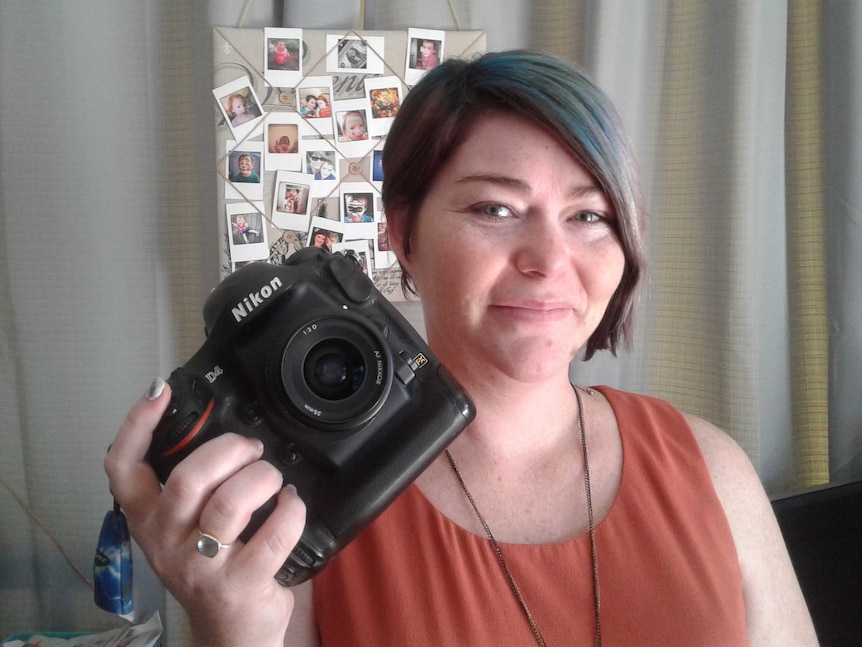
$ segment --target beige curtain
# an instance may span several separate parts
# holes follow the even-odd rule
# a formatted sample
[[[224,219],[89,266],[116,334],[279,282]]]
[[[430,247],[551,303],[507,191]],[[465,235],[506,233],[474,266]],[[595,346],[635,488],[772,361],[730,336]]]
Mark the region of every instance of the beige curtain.
[[[648,280],[641,294],[635,347],[616,359],[604,356],[572,366],[573,378],[658,395],[725,428],[747,449],[770,492],[824,482],[832,475],[858,479],[862,471],[862,401],[857,394],[862,362],[862,308],[857,278],[862,274],[862,191],[857,178],[862,159],[858,121],[861,4],[807,1],[586,0],[497,3],[490,0],[318,0],[306,3],[198,1],[35,0],[0,3],[0,549],[0,635],[19,630],[98,630],[123,624],[94,607],[89,579],[98,527],[111,502],[100,463],[120,419],[156,374],[165,375],[198,346],[202,338],[200,305],[218,278],[218,234],[215,191],[211,45],[211,26],[401,29],[408,27],[486,29],[489,49],[531,47],[553,51],[585,68],[616,100],[640,157],[650,211]],[[136,598],[140,618],[159,607],[167,626],[165,645],[187,644],[183,612],[165,596],[137,551]]]
[[[828,483],[828,336],[823,206],[819,27],[817,3],[720,3],[704,1],[650,3],[648,10],[618,3],[548,1],[536,3],[534,43],[588,67],[607,88],[620,73],[626,80],[621,110],[641,91],[637,112],[625,114],[636,134],[649,131],[655,139],[640,144],[652,210],[650,280],[641,319],[647,320],[647,337],[639,337],[648,367],[640,387],[722,426],[742,444],[774,490]],[[631,38],[641,47],[624,62],[609,60],[608,41],[617,46]],[[649,91],[625,73],[626,64],[655,86]],[[778,453],[789,461],[771,474]]]

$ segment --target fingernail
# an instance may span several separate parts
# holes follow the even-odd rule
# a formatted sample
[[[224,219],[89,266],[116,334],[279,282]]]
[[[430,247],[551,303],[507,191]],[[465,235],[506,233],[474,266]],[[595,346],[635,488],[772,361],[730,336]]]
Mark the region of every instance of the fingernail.
[[[147,392],[146,396],[148,400],[152,401],[158,398],[162,393],[165,387],[166,383],[160,376],[154,379]]]
[[[284,489],[294,495],[297,495],[297,490],[296,488],[293,484],[289,483],[285,485],[284,484]]]

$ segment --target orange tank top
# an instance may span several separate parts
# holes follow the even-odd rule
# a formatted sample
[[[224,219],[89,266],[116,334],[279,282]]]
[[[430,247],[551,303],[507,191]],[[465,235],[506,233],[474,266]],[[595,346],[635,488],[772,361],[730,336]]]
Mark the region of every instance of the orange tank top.
[[[601,628],[604,646],[696,645],[701,647],[747,645],[741,575],[733,539],[697,442],[682,415],[666,402],[599,386],[615,411],[623,444],[623,469],[619,491],[610,513],[596,528],[601,604]],[[530,627],[507,582],[489,541],[462,529],[436,509],[413,484],[380,517],[340,553],[314,581],[314,608],[323,646],[422,647],[460,645],[475,647],[536,644]],[[567,541],[539,545],[501,544],[503,554],[548,646],[593,645],[594,615],[592,568],[589,537],[585,535]]]

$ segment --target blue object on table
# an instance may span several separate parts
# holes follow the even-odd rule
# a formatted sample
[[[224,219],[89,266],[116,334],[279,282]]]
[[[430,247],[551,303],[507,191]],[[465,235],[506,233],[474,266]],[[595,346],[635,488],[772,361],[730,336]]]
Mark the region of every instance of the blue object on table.
[[[115,500],[114,508],[105,515],[97,546],[93,570],[95,590],[94,597],[96,605],[111,613],[123,615],[131,613],[133,609],[132,588],[133,569],[132,565],[131,542],[127,521],[119,506]]]

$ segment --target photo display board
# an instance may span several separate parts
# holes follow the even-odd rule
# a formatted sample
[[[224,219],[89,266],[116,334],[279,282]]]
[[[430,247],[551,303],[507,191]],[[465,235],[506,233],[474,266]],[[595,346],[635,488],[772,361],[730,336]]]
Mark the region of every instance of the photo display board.
[[[290,28],[236,29],[214,28],[213,39],[219,222],[219,233],[225,242],[220,257],[223,277],[245,263],[262,259],[278,264],[302,247],[316,245],[334,251],[353,250],[380,291],[390,300],[403,300],[396,260],[388,245],[387,224],[381,201],[383,144],[395,114],[408,91],[428,71],[449,57],[468,58],[486,51],[484,31],[444,31],[414,28],[402,31],[308,30]]]

